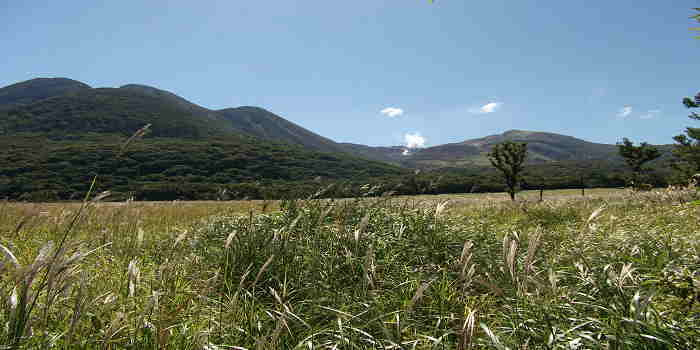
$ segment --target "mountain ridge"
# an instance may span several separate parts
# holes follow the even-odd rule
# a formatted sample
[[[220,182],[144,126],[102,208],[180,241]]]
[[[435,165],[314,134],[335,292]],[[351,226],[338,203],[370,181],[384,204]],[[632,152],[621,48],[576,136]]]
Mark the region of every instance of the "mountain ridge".
[[[572,136],[549,132],[512,129],[499,134],[495,134],[473,139],[421,148],[409,149],[401,146],[385,147],[370,147],[362,150],[373,159],[380,159],[392,161],[405,167],[431,169],[463,167],[486,167],[490,166],[487,155],[495,145],[507,141],[528,143],[528,151],[527,164],[534,164],[550,162],[587,161],[595,160],[622,163],[616,144],[608,144],[592,142],[577,138]],[[668,155],[672,145],[655,145]],[[409,150],[405,154],[397,155],[396,149]]]
[[[337,142],[309,130],[261,107],[243,106],[213,110],[193,103],[171,92],[142,84],[126,84],[116,88],[93,88],[86,84],[66,78],[37,78],[0,88],[0,118],[3,109],[6,117],[0,119],[0,133],[25,132],[52,132],[57,135],[60,130],[83,132],[106,132],[116,128],[127,134],[148,123],[153,124],[154,136],[165,137],[169,136],[195,138],[239,134],[269,141],[286,143],[305,147],[317,151],[336,153],[341,152],[371,160],[384,162],[411,168],[443,168],[473,166],[488,166],[487,154],[495,144],[505,141],[528,142],[528,163],[581,160],[603,160],[620,161],[615,145],[591,142],[571,136],[548,132],[513,129],[497,134],[423,148],[410,149],[404,146],[370,146],[345,142]],[[52,111],[60,110],[66,113],[50,113],[50,118],[45,116]],[[39,119],[42,123],[32,122],[31,118]]]
[[[41,100],[73,91],[84,89],[91,89],[89,85],[73,79],[65,78],[35,78],[29,80],[16,83],[0,88],[0,108],[6,108],[29,104]]]
[[[235,198],[281,196],[305,196],[318,190],[316,179],[365,182],[376,178],[400,176],[407,173],[405,169],[339,152],[330,153],[277,139],[265,139],[237,130],[242,125],[233,125],[230,116],[251,111],[236,109],[226,115],[194,104],[172,93],[147,86],[131,84],[117,88],[88,88],[70,81],[51,79],[40,79],[0,89],[0,96],[8,96],[0,109],[0,145],[4,150],[0,155],[0,198],[38,201],[71,199],[87,190],[93,178],[99,179],[95,190],[109,190],[116,194],[149,200],[202,199],[224,198],[220,193],[231,193]],[[130,142],[130,135],[149,124],[149,133]],[[303,128],[298,126],[297,135],[302,135]],[[272,114],[259,108],[258,113]]]
[[[527,142],[531,155],[526,168],[528,184],[553,188],[581,187],[584,175],[592,186],[622,186],[625,182],[625,168],[614,145],[593,143],[570,136],[544,132],[508,129],[504,133],[413,150],[403,146],[377,147],[348,143],[340,143],[317,134],[263,108],[247,106],[214,110],[197,105],[173,93],[145,85],[129,84],[116,88],[94,88],[80,82],[64,78],[41,78],[18,83],[0,89],[0,145],[6,152],[0,152],[0,198],[39,201],[69,199],[84,195],[93,179],[98,176],[97,191],[109,190],[123,198],[132,197],[143,200],[309,197],[322,187],[334,187],[333,196],[363,196],[362,185],[371,184],[380,191],[404,194],[429,193],[461,193],[465,191],[502,191],[503,185],[497,172],[488,162],[487,153],[496,144],[507,140]],[[151,125],[150,133],[132,142],[124,150],[125,141],[145,125]],[[663,185],[665,180],[658,165],[653,184]],[[412,168],[428,170],[413,173]]]

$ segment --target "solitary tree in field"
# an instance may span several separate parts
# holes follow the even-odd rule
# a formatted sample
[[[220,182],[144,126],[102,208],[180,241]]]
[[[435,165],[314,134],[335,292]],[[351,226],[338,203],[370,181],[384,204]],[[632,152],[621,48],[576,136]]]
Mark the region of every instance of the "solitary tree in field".
[[[673,163],[671,164],[681,181],[685,182],[700,171],[700,128],[687,127],[684,135],[678,135],[673,138],[676,143],[672,152],[674,157]],[[700,92],[692,99],[687,97],[683,99],[682,103],[688,108],[700,108]],[[690,17],[700,23],[700,8],[694,8],[698,13]],[[700,114],[691,111],[689,118],[697,120],[700,120]],[[690,30],[700,31],[700,27],[695,27]],[[695,37],[700,39],[700,36]]]
[[[673,151],[674,159],[673,168],[686,180],[692,176],[700,172],[700,128],[687,127],[684,135],[678,135],[673,138],[676,142]],[[688,108],[700,108],[700,93],[692,99],[687,97],[683,99],[683,104]],[[689,118],[697,120],[700,120],[700,114],[691,111]]]
[[[523,165],[527,152],[527,145],[524,143],[518,143],[507,141],[506,142],[496,145],[488,155],[489,160],[493,166],[500,170],[504,177],[511,200],[515,201],[515,194],[519,189],[520,184],[522,177]]]
[[[639,146],[636,146],[628,139],[624,137],[622,143],[617,144],[619,153],[633,172],[633,186],[638,189],[642,184],[641,174],[642,174],[644,164],[661,156],[661,152],[656,148],[643,141]]]

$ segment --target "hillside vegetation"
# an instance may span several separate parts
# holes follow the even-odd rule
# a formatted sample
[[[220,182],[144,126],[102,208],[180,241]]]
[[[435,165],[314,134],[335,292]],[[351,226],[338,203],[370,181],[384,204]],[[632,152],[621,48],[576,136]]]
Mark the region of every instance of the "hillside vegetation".
[[[204,139],[215,135],[224,136],[230,128],[222,120],[195,114],[187,108],[171,103],[167,99],[159,98],[128,89],[108,89],[91,89],[45,99],[28,105],[0,111],[0,129],[3,135],[13,135],[23,132],[40,133],[52,139],[63,139],[87,133],[114,133],[129,136],[144,125],[151,124],[152,136],[197,139]]]
[[[66,134],[79,134],[88,132],[129,134],[146,124],[152,124],[152,135],[158,137],[192,138],[201,139],[216,135],[220,136],[245,135],[264,140],[302,146],[314,151],[343,152],[342,148],[332,141],[311,132],[264,109],[256,107],[229,108],[216,111],[200,106],[170,92],[144,85],[129,84],[116,88],[91,88],[87,85],[65,78],[42,78],[16,84],[0,89],[0,134],[11,135],[18,132],[41,132],[56,138]]]
[[[207,141],[175,138],[150,138],[131,143],[126,150],[121,149],[126,137],[114,135],[94,134],[84,135],[80,142],[44,140],[40,150],[35,149],[38,136],[29,135],[0,138],[0,146],[6,150],[0,154],[0,192],[5,198],[41,201],[81,198],[91,185],[93,179],[97,175],[96,190],[111,190],[111,199],[124,199],[130,197],[141,200],[208,199],[289,197],[308,196],[304,188],[296,188],[293,183],[308,183],[317,192],[319,183],[313,179],[360,182],[369,179],[402,175],[404,171],[391,165],[359,159],[348,155],[323,153],[287,145],[258,142],[245,137],[211,138]]]
[[[142,85],[126,85],[120,88],[91,88],[66,79],[38,79],[0,89],[0,96],[5,96],[0,113],[0,143],[5,151],[0,154],[0,198],[40,201],[73,199],[80,198],[91,185],[93,178],[97,175],[97,189],[112,191],[114,200],[128,197],[153,200],[287,197],[306,196],[310,186],[315,183],[313,191],[318,189],[317,179],[352,181],[359,182],[407,173],[395,166],[363,159],[342,152],[328,153],[315,148],[286,142],[282,131],[267,140],[252,132],[246,132],[246,124],[239,116],[254,116],[252,123],[261,123],[265,120],[281,125],[280,130],[285,130],[286,121],[261,109],[239,108],[216,112],[196,105],[171,93]],[[150,132],[123,147],[130,136],[148,124]],[[309,139],[298,126],[293,130],[298,139]],[[295,183],[306,184],[296,188]]]

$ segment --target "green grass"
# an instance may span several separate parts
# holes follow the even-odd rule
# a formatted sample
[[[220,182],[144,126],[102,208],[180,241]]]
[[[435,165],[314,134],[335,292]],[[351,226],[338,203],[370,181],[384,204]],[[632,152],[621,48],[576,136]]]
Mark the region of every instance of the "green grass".
[[[559,349],[692,349],[700,347],[699,213],[694,189],[644,193],[589,191],[584,199],[579,192],[545,192],[545,202],[537,203],[535,193],[523,195],[525,201],[510,203],[499,194],[273,202],[198,202],[55,204],[0,204],[0,243],[4,248],[0,268],[0,341],[6,348],[209,349],[470,349]]]

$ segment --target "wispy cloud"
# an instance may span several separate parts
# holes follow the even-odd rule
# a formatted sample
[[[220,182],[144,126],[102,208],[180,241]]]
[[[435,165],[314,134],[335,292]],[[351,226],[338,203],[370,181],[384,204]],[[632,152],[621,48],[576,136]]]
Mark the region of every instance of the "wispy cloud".
[[[403,115],[404,113],[403,109],[394,107],[388,107],[381,110],[380,113],[386,116],[391,117],[397,117]]]
[[[405,133],[404,138],[405,146],[410,149],[416,148],[420,148],[425,146],[426,139],[423,137],[418,133]]]
[[[657,109],[653,109],[645,112],[641,114],[634,115],[635,118],[644,119],[653,119],[657,117],[661,114],[661,110]],[[620,109],[616,115],[619,118],[626,118],[632,116],[634,111],[632,106],[625,106]]]
[[[502,107],[503,103],[501,102],[491,102],[486,104],[479,107],[474,107],[469,109],[469,112],[475,114],[486,114],[495,112]]]
[[[639,117],[641,119],[651,119],[655,118],[660,115],[661,111],[657,109],[656,110],[652,110],[646,111],[648,112],[644,114]]]
[[[624,118],[628,116],[632,113],[633,109],[632,106],[624,106],[618,111],[617,116],[617,117]]]

